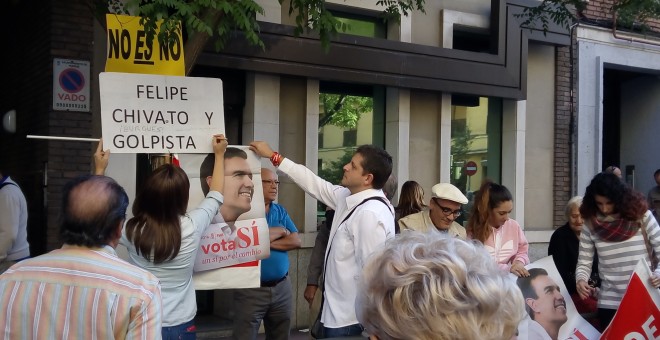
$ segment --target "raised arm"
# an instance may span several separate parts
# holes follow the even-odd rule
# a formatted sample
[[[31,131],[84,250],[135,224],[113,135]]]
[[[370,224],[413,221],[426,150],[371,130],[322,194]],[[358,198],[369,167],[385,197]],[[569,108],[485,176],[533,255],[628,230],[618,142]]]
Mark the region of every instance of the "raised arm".
[[[275,152],[272,149],[266,142],[262,141],[253,141],[252,143],[251,141],[249,148],[256,153],[259,157],[272,158]]]
[[[197,228],[200,233],[211,223],[212,219],[218,212],[220,205],[223,204],[224,198],[221,193],[224,187],[224,155],[227,145],[227,141],[223,134],[212,136],[212,142],[215,158],[211,182],[209,185],[209,192],[206,197],[196,208],[189,211],[186,216],[192,220],[193,225]]]
[[[209,186],[210,190],[216,191],[222,193],[224,185],[224,155],[228,142],[223,134],[219,134],[213,136],[212,140],[215,159],[212,178]]]
[[[320,177],[304,166],[285,158],[278,153],[273,151],[271,147],[264,141],[254,141],[250,143],[250,150],[254,151],[259,156],[269,158],[272,164],[288,176],[292,180],[303,190],[308,194],[327,205],[332,209],[336,209],[336,190],[349,190],[340,186],[334,185]]]
[[[109,163],[110,149],[103,150],[103,142],[102,137],[97,145],[97,148],[93,156],[94,162],[94,175],[104,175],[106,170]]]

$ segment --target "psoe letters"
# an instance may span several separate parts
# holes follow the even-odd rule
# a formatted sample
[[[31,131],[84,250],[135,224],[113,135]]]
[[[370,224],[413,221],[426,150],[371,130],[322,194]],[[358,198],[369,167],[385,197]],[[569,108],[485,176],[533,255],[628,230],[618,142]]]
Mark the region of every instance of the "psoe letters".
[[[624,340],[660,340],[660,334],[654,322],[655,320],[652,314],[642,325],[643,334],[639,332],[631,332],[627,334],[624,338]]]

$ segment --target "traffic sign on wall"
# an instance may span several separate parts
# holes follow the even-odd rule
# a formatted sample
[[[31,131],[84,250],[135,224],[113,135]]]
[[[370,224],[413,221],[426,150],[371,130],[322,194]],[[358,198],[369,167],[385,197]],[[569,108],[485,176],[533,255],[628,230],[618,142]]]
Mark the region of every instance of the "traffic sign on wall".
[[[472,161],[468,161],[465,165],[465,172],[467,176],[472,176],[476,174],[478,169],[476,162]]]
[[[90,61],[59,59],[55,58],[53,61],[53,110],[62,111],[69,111],[90,112]]]

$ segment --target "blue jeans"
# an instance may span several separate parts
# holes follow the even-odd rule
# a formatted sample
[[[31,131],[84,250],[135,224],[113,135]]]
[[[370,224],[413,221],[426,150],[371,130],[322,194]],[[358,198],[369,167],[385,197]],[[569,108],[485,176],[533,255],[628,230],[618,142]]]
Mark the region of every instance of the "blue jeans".
[[[329,328],[324,326],[324,337],[329,338],[339,337],[358,336],[362,334],[364,327],[358,323],[359,324],[355,324],[338,328]]]
[[[166,327],[162,327],[162,340],[196,340],[196,331],[193,320],[176,326]]]

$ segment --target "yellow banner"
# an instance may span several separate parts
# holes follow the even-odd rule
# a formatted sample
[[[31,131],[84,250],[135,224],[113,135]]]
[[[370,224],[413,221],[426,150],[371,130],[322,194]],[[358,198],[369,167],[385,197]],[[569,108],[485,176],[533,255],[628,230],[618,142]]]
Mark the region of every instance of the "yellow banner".
[[[169,46],[161,46],[155,36],[152,42],[147,42],[146,34],[139,17],[123,15],[106,14],[107,26],[107,56],[105,72],[117,72],[185,76],[183,41],[180,31],[175,42]]]

